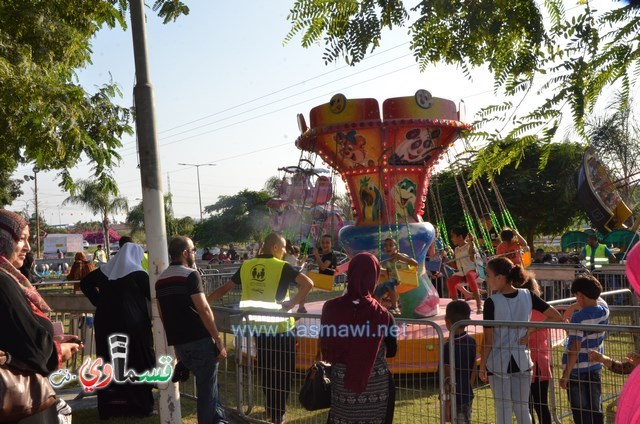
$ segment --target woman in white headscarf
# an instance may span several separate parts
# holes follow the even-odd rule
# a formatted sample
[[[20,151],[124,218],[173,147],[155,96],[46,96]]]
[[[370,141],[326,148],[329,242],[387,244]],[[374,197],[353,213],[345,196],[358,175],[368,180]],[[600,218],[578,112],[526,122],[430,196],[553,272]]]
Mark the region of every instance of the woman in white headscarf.
[[[136,375],[155,368],[155,355],[153,350],[152,329],[149,311],[150,294],[149,277],[140,264],[145,254],[141,246],[127,242],[109,262],[86,276],[81,282],[81,290],[96,308],[94,323],[97,356],[113,364],[114,377],[110,385],[97,391],[98,397],[98,411],[101,419],[119,416],[147,416],[152,413],[153,407],[152,386],[147,384],[132,383],[126,371],[133,370]],[[126,364],[112,359],[109,338],[115,334],[127,335]]]

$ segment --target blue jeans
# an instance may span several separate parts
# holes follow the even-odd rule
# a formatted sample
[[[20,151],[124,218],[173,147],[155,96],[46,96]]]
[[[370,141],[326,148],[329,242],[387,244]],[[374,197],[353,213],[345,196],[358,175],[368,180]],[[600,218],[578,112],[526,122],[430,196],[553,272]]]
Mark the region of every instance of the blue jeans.
[[[198,340],[178,345],[174,347],[180,359],[183,363],[194,375],[196,379],[197,395],[197,411],[198,423],[203,424],[218,424],[227,423],[223,409],[219,399],[219,394],[217,377],[218,367],[218,359],[219,351],[211,338],[203,338]]]
[[[599,369],[594,371],[584,372],[577,375],[574,374],[570,375],[568,393],[569,400],[571,407],[575,424],[601,424],[604,422],[601,403],[601,373]]]

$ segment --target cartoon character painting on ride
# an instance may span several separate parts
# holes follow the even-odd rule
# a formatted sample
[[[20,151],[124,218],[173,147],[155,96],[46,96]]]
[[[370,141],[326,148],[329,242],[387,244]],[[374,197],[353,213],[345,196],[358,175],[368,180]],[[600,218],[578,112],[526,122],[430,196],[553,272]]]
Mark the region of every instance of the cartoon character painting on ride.
[[[438,313],[439,298],[424,269],[424,261],[428,248],[434,239],[434,227],[421,218],[432,168],[462,131],[470,129],[470,125],[459,122],[459,114],[453,101],[432,97],[427,90],[418,90],[414,96],[386,99],[383,104],[383,120],[381,120],[378,102],[374,99],[348,99],[342,94],[335,94],[329,103],[311,109],[309,129],[303,116],[299,113],[298,122],[302,135],[295,141],[298,148],[316,153],[340,174],[346,184],[357,221],[355,225],[340,229],[339,241],[350,256],[366,251],[381,257],[384,238],[391,237],[397,241],[401,252],[415,258],[419,262],[418,287],[400,294],[403,317],[430,316]]]

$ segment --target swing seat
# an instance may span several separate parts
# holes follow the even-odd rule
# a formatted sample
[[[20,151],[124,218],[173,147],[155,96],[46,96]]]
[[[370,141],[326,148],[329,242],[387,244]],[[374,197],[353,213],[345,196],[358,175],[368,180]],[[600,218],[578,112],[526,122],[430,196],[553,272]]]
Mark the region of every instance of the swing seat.
[[[478,277],[477,279],[482,282],[483,281],[486,279],[486,275],[485,266],[483,265],[476,264],[476,272]]]
[[[523,267],[527,268],[528,267],[532,264],[532,258],[530,250],[528,250],[521,253],[521,258]]]
[[[397,270],[400,282],[396,289],[397,293],[400,294],[410,291],[418,287],[419,283],[417,269],[412,268],[410,269],[399,269]]]
[[[476,253],[475,261],[477,277],[477,281],[482,282],[484,282],[486,278],[486,267],[487,259],[482,256],[483,255],[477,254]]]
[[[334,279],[335,275],[331,275],[321,274],[317,272],[310,271],[306,275],[312,280],[315,289],[318,289],[328,291],[332,291],[334,286]]]

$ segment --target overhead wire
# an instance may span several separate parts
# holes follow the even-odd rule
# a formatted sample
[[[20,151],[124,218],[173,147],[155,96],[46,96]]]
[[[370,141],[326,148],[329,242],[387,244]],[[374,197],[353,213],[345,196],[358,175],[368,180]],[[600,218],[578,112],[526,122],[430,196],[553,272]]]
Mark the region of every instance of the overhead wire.
[[[335,93],[336,90],[332,90],[331,92],[327,92],[312,98],[308,98],[302,101],[284,106],[280,108],[257,115],[238,121],[225,125],[200,133],[179,139],[159,144],[163,147],[192,139],[198,137],[209,134],[247,122],[274,114],[296,106],[302,105],[314,100],[328,97]],[[411,65],[405,66],[389,72],[343,87],[337,90],[343,90],[367,83],[386,76],[414,67],[416,65],[412,63]],[[121,156],[124,157],[135,154],[135,151],[130,153],[123,153],[126,151],[135,149],[134,145],[121,150]]]
[[[335,72],[352,67],[351,65],[345,65],[304,80],[255,98],[202,117],[189,122],[172,127],[158,132],[160,134],[189,125],[220,114],[234,110],[242,106],[244,106],[285,91],[298,86],[303,85],[311,81],[318,79]],[[410,43],[408,41],[395,46],[372,55],[368,56],[363,61],[382,55],[390,51]],[[412,54],[409,54],[402,57],[405,57]]]

